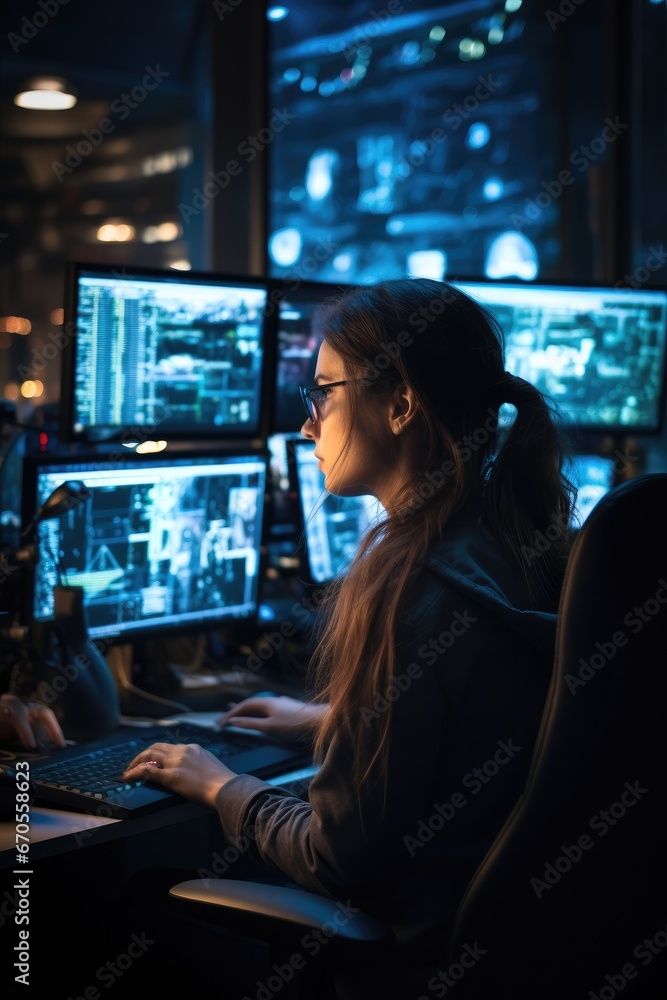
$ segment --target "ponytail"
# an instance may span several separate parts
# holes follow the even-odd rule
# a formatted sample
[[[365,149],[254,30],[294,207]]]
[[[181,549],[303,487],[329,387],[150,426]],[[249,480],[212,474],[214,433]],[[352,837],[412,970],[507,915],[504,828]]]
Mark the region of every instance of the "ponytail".
[[[498,433],[500,448],[490,463],[483,492],[483,510],[489,526],[499,539],[506,554],[523,572],[536,603],[556,609],[563,572],[569,549],[571,531],[570,522],[574,504],[575,490],[562,471],[565,444],[558,429],[556,410],[536,387],[520,377],[506,373],[493,389],[495,406],[507,401],[516,408],[516,417],[504,440],[502,426]]]

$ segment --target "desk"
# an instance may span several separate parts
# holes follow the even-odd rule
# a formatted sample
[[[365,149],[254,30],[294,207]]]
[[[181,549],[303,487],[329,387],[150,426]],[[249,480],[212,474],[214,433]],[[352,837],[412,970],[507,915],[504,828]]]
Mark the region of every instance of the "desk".
[[[205,807],[180,800],[172,806],[131,819],[105,818],[32,806],[29,863],[21,867],[16,861],[14,822],[0,822],[0,995],[12,995],[16,970],[12,969],[21,930],[29,931],[31,989],[20,995],[37,998],[100,1000],[112,984],[117,986],[112,998],[135,995],[133,987],[144,990],[152,975],[165,969],[165,957],[178,951],[192,965],[192,948],[212,947],[217,953],[222,945],[217,932],[197,931],[197,941],[180,944],[181,929],[166,916],[161,924],[159,910],[168,911],[168,887],[187,877],[215,877],[219,874],[240,878],[258,873],[254,866],[225,842],[217,815]],[[131,896],[137,877],[150,870],[158,870],[154,883],[146,881],[146,913],[134,905],[138,896]],[[22,914],[18,885],[27,879],[29,892],[29,923],[16,924],[16,914]],[[306,780],[315,772],[307,768],[271,778],[271,783],[284,785]],[[107,968],[108,963],[127,962],[132,948],[137,959],[127,967],[122,980]],[[234,956],[248,954],[249,945],[234,941]],[[178,969],[169,969],[170,982],[156,984],[165,987],[177,983]],[[192,985],[198,1000],[208,995]],[[153,941],[149,950],[141,951],[144,942]],[[53,964],[48,957],[54,953],[61,957]],[[234,993],[223,993],[231,1000]]]

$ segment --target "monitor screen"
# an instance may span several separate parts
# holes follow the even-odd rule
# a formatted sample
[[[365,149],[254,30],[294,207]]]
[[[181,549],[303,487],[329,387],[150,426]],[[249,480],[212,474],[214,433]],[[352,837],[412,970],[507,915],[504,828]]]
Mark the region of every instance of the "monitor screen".
[[[489,308],[498,321],[505,335],[506,369],[532,383],[558,404],[564,421],[586,432],[660,432],[662,422],[667,340],[667,291],[608,287],[588,287],[457,281],[452,283]]]
[[[291,433],[299,431],[305,419],[305,412],[299,392],[299,386],[313,386],[318,352],[321,340],[314,322],[318,312],[330,299],[345,290],[340,286],[301,281],[292,283],[287,282],[281,287],[277,313],[277,355],[273,433]]]
[[[294,0],[267,24],[268,106],[280,110],[267,154],[267,273],[364,284],[409,273],[441,278],[445,274],[533,277],[560,264],[562,199],[549,198],[547,211],[533,205],[542,202],[544,180],[557,177],[562,164],[557,136],[562,94],[557,71],[563,35],[548,29],[541,4],[518,0],[447,2],[440,0],[388,0],[379,6],[347,0]],[[577,94],[579,114],[596,114],[588,94]]]
[[[577,489],[576,507],[570,526],[576,530],[582,525],[598,502],[616,484],[616,473],[615,458],[593,454],[574,454],[570,460],[565,464],[564,472]]]
[[[308,574],[311,581],[320,584],[329,582],[344,574],[356,553],[362,538],[368,528],[383,516],[385,510],[374,496],[361,496],[339,497],[328,493],[325,486],[325,478],[319,469],[314,453],[314,443],[307,440],[293,440],[288,442],[293,460],[291,464],[298,496]]]
[[[262,280],[156,270],[119,268],[74,264],[68,268],[66,296],[71,336],[66,338],[63,361],[62,440],[111,440],[125,434],[139,436],[158,433],[162,436],[198,438],[204,435],[250,437],[260,433],[267,286]]]
[[[267,468],[267,456],[252,454],[228,456],[157,457],[105,463],[104,457],[58,460],[45,456],[26,465],[26,496],[32,497],[36,511],[59,485],[67,481],[82,482],[90,494],[87,500],[57,518],[40,521],[36,528],[37,561],[32,586],[32,620],[44,620],[53,617],[55,584],[83,587],[91,636],[140,636],[155,628],[188,630],[221,626],[254,617],[257,613],[260,551]]]

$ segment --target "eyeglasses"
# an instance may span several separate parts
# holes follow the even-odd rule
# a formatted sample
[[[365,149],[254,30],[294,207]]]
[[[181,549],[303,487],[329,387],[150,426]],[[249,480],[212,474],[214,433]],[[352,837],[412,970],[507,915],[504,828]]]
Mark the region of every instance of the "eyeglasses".
[[[300,387],[300,393],[309,419],[314,423],[321,417],[320,409],[321,405],[327,397],[328,393],[332,388],[354,382],[371,382],[372,380],[366,377],[361,377],[333,382],[308,388]]]

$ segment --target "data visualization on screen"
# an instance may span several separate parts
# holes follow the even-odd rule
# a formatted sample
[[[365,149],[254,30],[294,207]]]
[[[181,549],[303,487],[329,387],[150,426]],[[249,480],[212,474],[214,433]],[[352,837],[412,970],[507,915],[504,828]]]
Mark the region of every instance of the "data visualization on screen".
[[[150,629],[215,627],[241,619],[253,618],[256,614],[263,511],[268,460],[263,454],[225,457],[171,457],[167,460],[130,460],[119,465],[90,460],[35,463],[32,492],[38,509],[57,486],[66,481],[81,481],[91,493],[88,499],[59,518],[42,521],[37,527],[36,543],[39,559],[34,575],[32,617],[38,621],[50,618],[54,612],[53,587],[57,584],[82,587],[92,637],[146,634]]]
[[[158,436],[253,435],[260,431],[265,319],[267,289],[261,281],[182,273],[118,270],[76,266],[70,272],[68,295],[76,333],[67,343],[64,359],[63,439],[99,439],[130,431],[137,436],[154,429]]]
[[[613,457],[590,454],[575,454],[566,464],[564,471],[568,478],[577,488],[576,510],[570,527],[578,529],[587,518],[597,503],[615,485],[616,477],[616,465]]]
[[[305,412],[299,391],[300,386],[311,386],[314,382],[318,352],[322,338],[317,326],[317,317],[333,296],[340,296],[344,290],[341,286],[328,286],[324,284],[301,281],[292,289],[287,282],[282,287],[282,297],[278,306],[277,355],[274,414],[272,433],[287,433],[298,432],[305,419]]]
[[[665,378],[667,334],[667,295],[665,291],[627,288],[529,285],[486,282],[451,282],[490,309],[504,331],[507,370],[530,381],[557,403],[564,421],[583,430],[621,432],[625,431],[660,432],[662,419]]]
[[[319,469],[312,441],[288,441],[293,461],[293,467],[303,527],[307,566],[312,582],[327,583],[339,577],[345,573],[357,552],[361,541],[368,528],[384,516],[384,510],[375,497],[369,496],[340,497],[327,493],[324,476]]]

